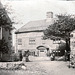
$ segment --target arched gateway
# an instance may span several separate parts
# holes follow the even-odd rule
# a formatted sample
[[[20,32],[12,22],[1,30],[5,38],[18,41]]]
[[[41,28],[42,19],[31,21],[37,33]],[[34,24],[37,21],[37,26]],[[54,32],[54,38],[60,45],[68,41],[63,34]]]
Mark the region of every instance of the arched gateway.
[[[49,48],[45,46],[38,46],[37,48],[38,52],[38,56],[42,57],[46,57],[48,52]]]

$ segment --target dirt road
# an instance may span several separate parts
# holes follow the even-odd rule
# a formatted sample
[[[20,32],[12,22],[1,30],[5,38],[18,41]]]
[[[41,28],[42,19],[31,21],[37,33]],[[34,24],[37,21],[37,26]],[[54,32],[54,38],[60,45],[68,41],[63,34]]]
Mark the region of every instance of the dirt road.
[[[46,58],[43,60],[41,59],[43,58],[36,58],[38,57],[34,58],[37,59],[35,61],[27,62],[25,62],[26,66],[27,66],[27,70],[0,70],[0,75],[75,75],[75,69],[71,68],[68,68],[67,66],[68,62],[58,61],[50,61],[50,60]],[[47,59],[47,60],[46,61],[46,59]]]

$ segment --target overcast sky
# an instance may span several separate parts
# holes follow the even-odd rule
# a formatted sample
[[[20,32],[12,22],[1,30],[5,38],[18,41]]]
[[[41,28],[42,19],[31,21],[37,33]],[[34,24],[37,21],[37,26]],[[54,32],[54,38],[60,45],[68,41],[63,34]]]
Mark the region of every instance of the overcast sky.
[[[64,1],[60,0],[1,0],[2,4],[4,5],[8,3],[9,6],[13,6],[10,8],[12,8],[14,13],[13,12],[13,16],[15,16],[15,21],[20,22],[14,26],[17,28],[17,29],[26,24],[27,22],[37,20],[46,19],[46,12],[51,11],[55,14],[53,15],[61,13],[65,14],[63,13],[75,14],[75,1],[68,1],[62,0]]]

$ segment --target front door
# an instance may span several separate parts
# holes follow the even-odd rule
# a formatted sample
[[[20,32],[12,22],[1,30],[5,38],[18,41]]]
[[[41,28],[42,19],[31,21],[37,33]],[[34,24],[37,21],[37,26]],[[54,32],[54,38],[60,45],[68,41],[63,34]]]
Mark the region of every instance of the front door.
[[[42,57],[46,57],[47,55],[47,48],[44,46],[39,46],[37,47],[38,51],[38,56]]]
[[[39,56],[42,57],[46,57],[47,50],[39,50]]]

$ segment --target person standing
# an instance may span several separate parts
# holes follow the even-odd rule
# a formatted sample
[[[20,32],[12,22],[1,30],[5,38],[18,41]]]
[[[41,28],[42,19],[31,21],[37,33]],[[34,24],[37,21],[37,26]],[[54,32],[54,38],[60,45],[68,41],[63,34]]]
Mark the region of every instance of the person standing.
[[[50,52],[48,47],[47,50],[47,56],[50,56]]]
[[[65,61],[67,61],[67,51],[65,49]]]
[[[55,59],[55,54],[53,53],[51,53],[51,61],[54,61]]]
[[[28,50],[24,52],[23,57],[23,61],[29,62],[29,57],[30,53],[29,50]]]
[[[27,50],[26,55],[26,62],[29,62],[29,57],[30,53],[29,50]]]
[[[20,61],[22,61],[22,53],[21,51],[19,55],[20,57]]]

